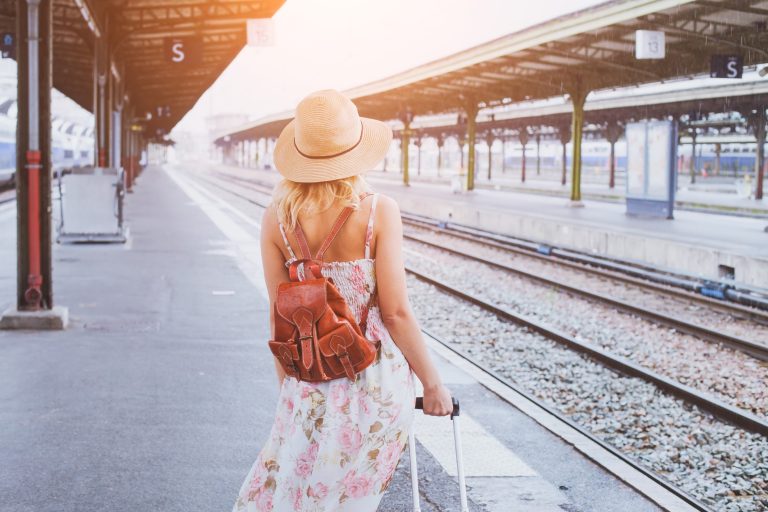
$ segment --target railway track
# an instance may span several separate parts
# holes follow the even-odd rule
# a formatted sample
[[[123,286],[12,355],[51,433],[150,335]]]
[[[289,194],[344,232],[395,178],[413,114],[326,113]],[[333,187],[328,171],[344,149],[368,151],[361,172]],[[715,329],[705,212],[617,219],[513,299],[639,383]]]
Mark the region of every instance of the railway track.
[[[768,361],[768,346],[719,331],[669,315],[600,293],[591,291],[552,279],[474,254],[428,240],[412,234],[406,233],[405,238],[446,252],[464,258],[481,263],[508,273],[512,273],[537,282],[580,296],[597,301],[667,326],[714,343],[719,343],[743,352],[763,361]]]
[[[555,408],[542,401],[508,379],[484,365],[471,356],[456,348],[436,334],[426,329],[422,329],[423,334],[464,360],[489,377],[504,387],[521,396],[548,414],[556,418],[578,432],[582,436],[597,444],[634,469],[663,487],[671,493],[680,498],[694,509],[703,512],[714,512],[714,510],[693,496],[626,455],[562,414]],[[503,400],[503,396],[497,395]]]
[[[729,301],[711,288],[711,295],[702,294],[707,290],[697,282],[654,269],[607,262],[593,257],[556,249],[531,242],[522,241],[474,229],[407,214],[403,214],[404,223],[432,230],[449,236],[517,254],[578,271],[640,287],[656,293],[672,296],[709,308],[750,319],[764,325],[768,325],[768,311],[759,308],[763,305],[759,298],[744,301],[756,303],[751,306]],[[655,282],[663,276],[664,282]]]
[[[747,318],[768,327],[768,296],[761,295],[759,290],[741,290],[708,281],[702,282],[689,276],[679,275],[637,263],[620,262],[548,246],[429,218],[403,213],[403,224],[431,229],[450,236],[537,259],[556,265],[642,288],[655,293],[677,298],[701,306],[739,317]],[[240,177],[216,170],[215,175],[221,179],[247,186],[269,195],[274,184],[257,179]]]
[[[602,348],[579,340],[550,328],[534,320],[512,312],[448,285],[412,268],[407,268],[407,272],[416,279],[440,290],[449,295],[478,307],[504,321],[520,326],[576,353],[620,375],[638,379],[651,385],[666,394],[677,398],[686,404],[710,414],[715,424],[729,424],[752,434],[768,437],[768,422],[761,418],[645,368],[624,358],[617,356]],[[721,510],[721,508],[712,508],[693,493],[684,490],[650,467],[647,462],[624,453],[617,447],[590,432],[591,425],[571,420],[560,411],[517,386],[508,379],[471,355],[432,335],[442,344],[497,380],[569,424],[629,464],[686,501],[694,509],[704,511]],[[236,185],[236,189],[206,178],[207,183],[262,208],[267,207],[267,201],[256,201],[251,194],[242,193],[242,187],[264,194],[270,194],[271,188],[263,187],[255,188],[249,180],[225,180]],[[437,249],[446,250],[437,244],[432,244]],[[658,421],[663,424],[664,419],[660,417]],[[636,435],[629,431],[628,436]],[[578,293],[569,289],[569,293]],[[718,335],[713,332],[710,336]]]
[[[490,238],[464,232],[404,214],[404,223],[432,230],[440,234],[516,254],[598,277],[618,282],[677,300],[707,308],[764,326],[768,326],[768,313],[741,305],[729,303],[631,276],[621,274],[614,271],[561,259],[555,260],[551,257]],[[659,323],[708,341],[724,345],[743,352],[763,361],[768,361],[768,345],[718,330],[668,314],[634,304],[630,302],[551,279],[504,264],[411,234],[406,232],[405,238],[421,243],[513,273],[568,292],[597,301]],[[215,173],[222,179],[252,188],[264,194],[271,193],[271,187],[267,184],[249,179],[233,177],[226,173]]]
[[[768,422],[762,418],[714,398],[693,388],[679,383],[672,379],[652,371],[622,357],[617,356],[602,348],[576,339],[546,326],[541,323],[490,303],[469,293],[457,289],[412,268],[406,267],[409,273],[449,293],[479,306],[505,319],[527,327],[558,343],[589,356],[611,368],[628,375],[640,378],[667,392],[701,408],[744,429],[768,436]],[[619,308],[628,310],[643,317],[673,325],[682,331],[697,335],[704,333],[703,339],[720,342],[747,352],[768,361],[768,351],[766,347],[733,337],[725,336],[700,326],[684,322],[608,297],[578,289],[521,271],[525,277],[538,280],[552,286],[560,287],[570,292],[605,302]],[[209,180],[205,180],[209,183],[252,203],[264,208],[266,204]],[[254,189],[249,179],[228,180]],[[507,266],[493,262],[493,265],[506,271],[517,271]],[[260,187],[259,193],[267,194],[272,190]],[[464,252],[451,250],[451,252],[467,257]],[[437,244],[429,244],[441,250],[447,249]],[[472,256],[473,259],[487,263],[483,258]]]
[[[768,436],[768,421],[757,416],[714,398],[710,395],[679,383],[672,379],[652,371],[627,359],[616,355],[596,345],[579,340],[533,319],[496,305],[465,291],[461,290],[411,267],[406,265],[406,271],[423,281],[492,313],[505,320],[516,323],[542,335],[548,339],[588,356],[613,369],[627,375],[640,378],[656,386],[666,392],[701,408],[743,429]]]

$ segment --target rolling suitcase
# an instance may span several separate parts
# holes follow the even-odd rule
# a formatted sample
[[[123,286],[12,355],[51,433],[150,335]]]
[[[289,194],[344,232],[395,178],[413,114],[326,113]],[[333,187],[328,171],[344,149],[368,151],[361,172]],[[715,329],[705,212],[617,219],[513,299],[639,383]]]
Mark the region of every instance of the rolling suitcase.
[[[461,508],[461,512],[469,512],[468,505],[462,456],[461,441],[459,425],[460,405],[457,399],[453,397],[453,411],[450,416],[452,421],[457,467],[457,474],[459,486]],[[415,442],[415,436],[412,428],[408,439],[413,497],[413,508],[414,512],[421,512],[419,498],[418,481],[418,477]],[[416,397],[416,409],[423,409],[423,397]]]

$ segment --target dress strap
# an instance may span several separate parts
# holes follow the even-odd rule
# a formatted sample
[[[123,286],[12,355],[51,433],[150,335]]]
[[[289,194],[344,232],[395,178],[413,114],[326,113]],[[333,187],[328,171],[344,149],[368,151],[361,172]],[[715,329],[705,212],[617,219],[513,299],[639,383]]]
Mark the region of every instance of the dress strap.
[[[365,258],[370,260],[370,247],[373,236],[373,226],[375,217],[375,213],[378,197],[378,193],[374,193],[373,196],[371,208],[370,212],[366,231],[365,246]]]
[[[296,256],[293,251],[287,238],[287,237],[284,226],[280,221],[279,224],[279,229],[283,239],[285,245],[290,255],[293,260],[297,259]]]

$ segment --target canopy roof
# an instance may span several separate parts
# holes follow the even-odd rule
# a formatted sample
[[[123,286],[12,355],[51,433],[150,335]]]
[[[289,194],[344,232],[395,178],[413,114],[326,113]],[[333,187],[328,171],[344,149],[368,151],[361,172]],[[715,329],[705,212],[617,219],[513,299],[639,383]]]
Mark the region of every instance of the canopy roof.
[[[54,47],[53,78],[54,86],[89,111],[93,111],[93,64],[97,37],[106,38],[113,58],[112,73],[122,79],[124,86],[120,93],[128,96],[138,112],[153,111],[160,106],[169,107],[169,115],[152,121],[151,127],[169,131],[186,113],[246,44],[246,19],[271,17],[286,0],[221,0],[211,1],[189,0],[53,0]],[[164,46],[166,38],[193,37],[202,42],[200,63],[184,67],[168,65]],[[0,0],[0,29],[11,32],[15,30],[15,0]]]
[[[415,115],[457,112],[469,106],[489,107],[568,94],[578,87],[588,91],[657,82],[709,72],[711,54],[740,54],[745,66],[768,62],[768,0],[614,0],[554,19],[384,79],[346,91],[357,105],[361,115],[382,119],[398,119],[407,108]],[[635,33],[638,29],[664,31],[666,44],[666,58],[659,60],[639,60],[635,58]],[[285,112],[248,124],[229,134],[230,139],[251,136],[273,136],[292,116],[293,112]]]

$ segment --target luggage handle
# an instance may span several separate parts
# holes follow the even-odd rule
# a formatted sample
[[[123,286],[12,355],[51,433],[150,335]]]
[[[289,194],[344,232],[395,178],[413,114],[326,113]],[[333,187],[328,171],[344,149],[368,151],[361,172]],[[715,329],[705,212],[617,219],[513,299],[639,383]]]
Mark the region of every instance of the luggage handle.
[[[459,486],[461,507],[461,512],[469,512],[463,463],[460,432],[459,427],[460,405],[458,400],[454,396],[453,401],[453,410],[450,416],[453,424],[453,429],[457,468],[457,474]],[[421,512],[418,487],[418,475],[415,444],[415,436],[412,428],[410,429],[408,442],[411,467],[411,477],[413,497],[413,508],[414,512]],[[415,408],[423,410],[423,397],[416,397],[415,404]]]
[[[450,416],[453,421],[455,416],[460,416],[460,404],[457,398],[453,397],[452,399],[453,405],[453,409]],[[415,408],[423,411],[423,397],[416,397],[415,402]]]

